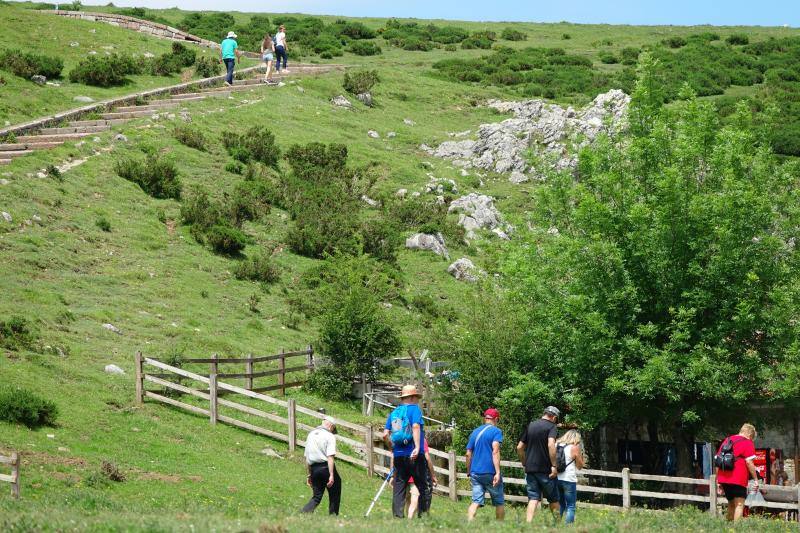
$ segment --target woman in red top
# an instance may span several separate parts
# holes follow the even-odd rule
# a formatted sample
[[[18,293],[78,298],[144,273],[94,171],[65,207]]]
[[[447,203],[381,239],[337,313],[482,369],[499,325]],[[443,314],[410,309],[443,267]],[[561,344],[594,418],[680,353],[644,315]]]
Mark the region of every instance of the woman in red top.
[[[747,494],[748,478],[752,477],[758,490],[758,476],[754,463],[755,453],[754,440],[757,435],[755,427],[748,423],[744,423],[738,434],[729,436],[723,443],[731,438],[735,458],[733,470],[717,470],[717,478],[729,503],[727,510],[727,520],[732,521],[739,520],[743,516],[744,504]]]

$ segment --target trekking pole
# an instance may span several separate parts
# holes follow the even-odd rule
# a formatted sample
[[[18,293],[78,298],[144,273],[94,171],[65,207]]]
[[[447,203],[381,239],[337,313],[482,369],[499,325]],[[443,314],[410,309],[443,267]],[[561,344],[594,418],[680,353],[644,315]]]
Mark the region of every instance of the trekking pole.
[[[394,467],[389,472],[385,479],[371,503],[364,517],[368,517],[375,504],[379,498],[385,488],[385,487],[389,480],[392,476],[394,472]]]

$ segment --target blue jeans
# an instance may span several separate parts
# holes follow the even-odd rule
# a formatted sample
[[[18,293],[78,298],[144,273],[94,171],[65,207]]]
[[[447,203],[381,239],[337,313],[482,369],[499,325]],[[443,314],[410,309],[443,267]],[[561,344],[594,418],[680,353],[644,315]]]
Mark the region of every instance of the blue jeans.
[[[227,72],[225,80],[228,84],[233,84],[234,72],[235,58],[224,58],[223,61],[226,67]]]
[[[562,518],[566,512],[565,524],[569,524],[574,522],[577,496],[576,482],[573,482],[560,480],[558,481],[560,496],[559,495],[560,511]]]
[[[276,63],[276,70],[279,71],[281,70],[281,59],[283,60],[283,66],[282,68],[287,69],[287,53],[285,47],[280,45],[275,47]]]
[[[485,493],[489,492],[493,506],[504,506],[503,482],[502,478],[496,487],[492,485],[494,474],[487,473],[479,474],[472,473],[470,477],[472,492],[472,502],[477,504],[482,507],[485,503]]]

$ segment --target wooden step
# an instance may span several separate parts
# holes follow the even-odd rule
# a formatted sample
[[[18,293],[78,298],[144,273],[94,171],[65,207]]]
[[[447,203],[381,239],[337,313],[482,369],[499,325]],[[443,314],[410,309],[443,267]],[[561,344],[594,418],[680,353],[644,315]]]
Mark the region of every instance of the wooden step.
[[[0,165],[3,165],[10,164],[12,160],[9,158],[4,158],[0,156]]]
[[[42,128],[44,129],[39,130],[39,134],[46,135],[76,133],[95,133],[105,131],[111,128],[107,125],[98,125],[96,126],[88,126],[66,127]]]
[[[32,142],[14,143],[0,144],[0,156],[5,157],[9,152],[13,152],[29,150],[52,148],[64,144],[64,141],[60,141],[56,142]]]
[[[198,92],[191,93],[185,93],[172,95],[170,99],[174,101],[192,100],[201,99],[208,97],[210,93]]]
[[[18,136],[15,140],[19,143],[26,143],[30,142],[33,143],[56,142],[66,142],[93,135],[92,133],[67,133],[69,134],[47,135],[34,135]]]
[[[29,150],[25,150],[11,151],[3,152],[1,157],[8,160],[26,155],[31,154],[35,152],[35,150]]]
[[[155,104],[150,104],[138,106],[124,106],[118,107],[113,109],[113,112],[121,112],[119,113],[127,112],[146,111],[159,112],[161,109],[174,107],[178,105],[178,103],[170,100],[171,101],[164,101],[163,103]]]
[[[105,113],[100,116],[106,119],[133,119],[138,118],[149,117],[155,114],[161,113],[163,111],[144,110],[142,111],[114,112]]]
[[[95,126],[107,126],[123,124],[129,121],[126,119],[116,119],[112,120],[98,119],[93,120],[84,120],[72,121],[67,124],[72,127]]]

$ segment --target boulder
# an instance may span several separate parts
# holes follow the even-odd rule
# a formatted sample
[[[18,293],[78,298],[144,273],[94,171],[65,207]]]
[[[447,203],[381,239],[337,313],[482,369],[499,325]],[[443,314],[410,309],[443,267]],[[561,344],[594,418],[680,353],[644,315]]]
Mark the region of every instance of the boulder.
[[[404,188],[403,188],[396,190],[395,196],[398,198],[405,198],[408,192],[408,190]]]
[[[359,93],[356,97],[357,99],[365,105],[369,107],[372,107],[373,103],[373,98],[370,92],[367,92],[363,93]]]
[[[127,136],[124,136],[126,135],[119,133],[121,134],[117,134],[114,138],[115,141],[120,142],[127,142],[128,140]]]
[[[406,248],[418,250],[426,250],[449,259],[449,253],[445,245],[444,238],[440,233],[434,234],[415,233],[406,239]]]
[[[94,99],[90,97],[86,96],[76,96],[73,98],[73,102],[74,101],[82,103],[90,103],[94,102]]]
[[[366,195],[361,195],[361,200],[365,202],[369,206],[374,208],[379,206],[380,204],[379,202],[371,198]]]
[[[35,75],[31,76],[30,80],[38,85],[45,85],[47,81],[46,77],[42,75]]]
[[[102,327],[114,333],[118,334],[122,334],[121,330],[112,324],[108,323],[103,323]]]
[[[1,179],[0,180],[0,185],[8,185],[10,183],[8,179],[3,178]]]
[[[456,280],[463,281],[473,282],[477,281],[477,277],[475,274],[476,268],[473,262],[467,258],[460,258],[454,262],[448,267],[447,272],[456,278]]]
[[[391,131],[386,134],[387,139],[388,138],[395,138],[397,134],[393,131]]]
[[[70,42],[70,47],[76,47],[80,46],[79,42],[72,41],[74,42]]]
[[[155,57],[154,53],[146,52],[143,54],[143,57],[148,58],[148,59],[151,58]]]
[[[367,133],[367,135],[371,138],[376,139],[380,138],[380,134],[376,131],[374,130],[369,130]]]
[[[120,375],[124,375],[125,373],[123,369],[116,365],[112,364],[107,364],[104,369],[106,373]]]
[[[432,177],[425,187],[425,193],[433,193],[441,195],[445,193],[458,193],[458,188],[456,183],[454,180],[445,178],[438,178]]]
[[[352,104],[344,95],[339,95],[332,98],[331,102],[334,106],[348,108],[352,108]]]
[[[451,203],[448,209],[450,213],[455,212],[460,213],[459,222],[467,231],[467,236],[473,239],[475,230],[482,229],[494,230],[496,228],[500,228],[502,224],[502,216],[497,209],[493,206],[494,199],[489,196],[476,193],[471,193],[455,200]]]
[[[0,215],[5,221],[6,222],[10,223],[13,222],[13,219],[11,215],[7,212],[3,211],[4,212],[0,212]]]
[[[406,118],[403,121],[405,125],[411,126],[415,126],[416,124],[413,120]]]

